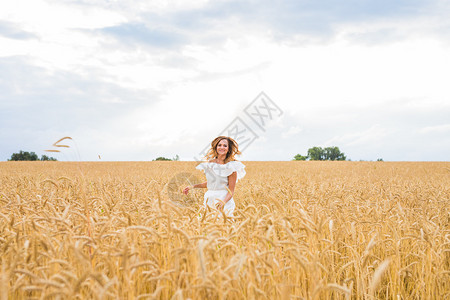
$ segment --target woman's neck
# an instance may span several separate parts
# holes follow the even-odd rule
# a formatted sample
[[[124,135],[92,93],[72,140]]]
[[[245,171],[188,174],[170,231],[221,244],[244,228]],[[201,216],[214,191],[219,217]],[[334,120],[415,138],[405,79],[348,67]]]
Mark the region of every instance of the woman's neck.
[[[216,162],[219,163],[224,164],[225,162],[226,156],[224,155],[220,155],[216,158]]]

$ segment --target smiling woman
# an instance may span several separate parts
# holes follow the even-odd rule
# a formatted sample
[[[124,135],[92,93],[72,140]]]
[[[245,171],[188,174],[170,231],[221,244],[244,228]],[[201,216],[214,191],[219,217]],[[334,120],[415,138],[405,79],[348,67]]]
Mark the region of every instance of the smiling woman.
[[[208,190],[204,196],[204,205],[223,210],[227,216],[232,216],[235,208],[235,203],[233,197],[237,181],[245,176],[245,165],[235,159],[235,155],[242,154],[238,149],[238,145],[234,139],[224,136],[220,136],[211,141],[211,147],[206,156],[207,162],[200,163],[196,168],[205,172],[207,181],[202,183],[189,186],[184,189],[183,193],[187,194],[191,188],[207,188]]]

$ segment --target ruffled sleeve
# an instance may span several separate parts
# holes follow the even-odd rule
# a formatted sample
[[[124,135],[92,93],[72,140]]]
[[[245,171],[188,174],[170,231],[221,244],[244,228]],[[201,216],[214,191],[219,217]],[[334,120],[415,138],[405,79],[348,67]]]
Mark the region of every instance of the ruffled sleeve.
[[[216,176],[226,177],[230,176],[233,172],[237,172],[237,180],[236,182],[243,178],[246,175],[245,166],[242,162],[236,161],[231,161],[226,164],[223,165],[211,162],[203,162],[196,166],[196,169],[201,170],[202,170],[206,173],[209,172],[213,172]]]
[[[237,174],[237,181],[241,179],[246,175],[245,166],[242,162],[238,161],[232,161],[227,164],[230,164],[230,169],[233,171],[229,174],[231,175],[234,172],[238,173]]]
[[[205,170],[205,164],[207,163],[201,163],[195,167],[197,168],[195,169],[200,170]]]

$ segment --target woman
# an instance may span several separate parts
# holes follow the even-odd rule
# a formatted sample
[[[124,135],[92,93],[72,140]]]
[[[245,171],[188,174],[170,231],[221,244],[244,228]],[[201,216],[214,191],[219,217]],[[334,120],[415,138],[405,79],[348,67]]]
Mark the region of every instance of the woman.
[[[235,159],[235,155],[240,155],[241,153],[238,149],[238,144],[232,138],[224,136],[220,136],[211,141],[211,147],[206,156],[207,162],[200,163],[196,168],[205,172],[207,181],[202,183],[186,187],[183,191],[184,194],[188,194],[189,190],[193,188],[207,188],[208,190],[204,196],[204,204],[224,211],[227,216],[232,216],[235,208],[235,203],[233,198],[236,182],[245,176],[245,165]]]

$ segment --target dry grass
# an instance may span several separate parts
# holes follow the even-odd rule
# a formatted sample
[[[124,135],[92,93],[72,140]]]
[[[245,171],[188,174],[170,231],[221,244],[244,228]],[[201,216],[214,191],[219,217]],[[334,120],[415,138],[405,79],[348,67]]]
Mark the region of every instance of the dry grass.
[[[194,162],[94,163],[42,162],[1,162],[0,167],[0,299],[60,299],[77,298],[110,299],[122,298],[139,299],[382,299],[441,299],[450,297],[450,163],[327,162],[246,162],[247,176],[237,184],[235,220],[225,219],[213,211],[204,211],[201,207],[204,190],[195,190],[190,206],[184,207],[168,199],[167,184],[176,174],[187,172],[203,180],[205,175],[196,170]]]

